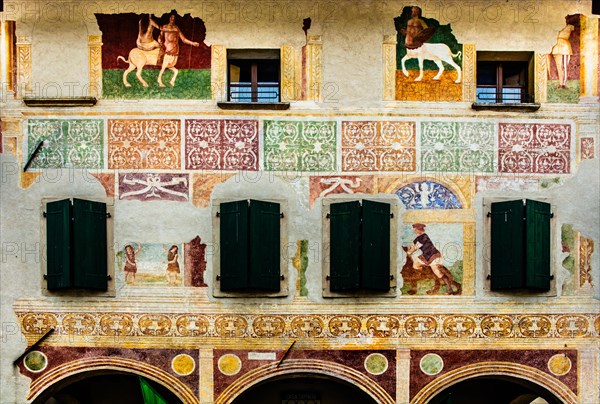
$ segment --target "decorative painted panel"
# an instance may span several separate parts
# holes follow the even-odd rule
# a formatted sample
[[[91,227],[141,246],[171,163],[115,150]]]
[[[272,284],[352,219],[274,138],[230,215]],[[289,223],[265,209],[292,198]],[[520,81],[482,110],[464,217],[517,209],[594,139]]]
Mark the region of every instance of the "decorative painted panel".
[[[95,14],[102,37],[103,43],[101,55],[102,61],[102,94],[104,98],[115,99],[139,99],[150,98],[173,99],[211,99],[210,69],[211,65],[211,48],[205,44],[206,28],[202,20],[189,14],[181,16],[174,10],[159,16],[148,14],[122,13],[118,14]]]
[[[190,119],[185,121],[186,140],[185,163],[187,169],[218,170],[247,170],[254,171],[258,170],[258,120],[212,120]]]
[[[315,200],[320,197],[323,197],[334,194],[347,193],[345,194],[362,193],[368,194],[371,193],[375,193],[374,176],[309,176],[309,204],[311,208]]]
[[[342,121],[342,171],[412,171],[416,170],[415,127],[415,122],[387,121]]]
[[[108,167],[112,169],[180,169],[180,121],[164,119],[108,119]]]
[[[117,253],[117,261],[119,266],[125,273],[126,284],[130,286],[182,286],[182,271],[184,259],[184,252],[181,245],[175,244],[171,245],[146,243],[142,244],[135,242],[131,242],[124,245],[123,249]]]
[[[264,160],[265,170],[272,171],[319,171],[334,172],[336,168],[336,122],[320,121],[264,121]]]
[[[421,144],[422,148],[421,167],[423,171],[450,172],[494,172],[494,125],[490,123],[476,122],[421,122]]]
[[[570,125],[560,124],[519,124],[499,123],[498,148],[499,171],[509,173],[561,174],[570,172],[570,154],[571,140]]]
[[[406,209],[461,209],[462,205],[454,193],[446,187],[436,182],[430,181],[418,181],[406,185],[399,189],[396,193],[404,205]]]
[[[161,200],[186,201],[189,199],[188,194],[189,183],[188,174],[169,174],[147,173],[119,173],[119,199],[128,199],[144,201]]]
[[[580,140],[580,156],[581,160],[594,159],[595,155],[595,147],[594,142],[595,144],[595,139],[592,137],[582,137]]]
[[[37,155],[31,163],[31,168],[59,168],[63,167],[84,168],[103,168],[103,142],[104,126],[102,120],[78,119],[67,120],[51,119],[29,119],[28,124],[28,144],[27,155],[23,157],[26,162],[39,143],[44,142]]]
[[[82,332],[82,338],[88,336],[109,337],[108,344],[114,343],[114,336],[135,337],[138,343],[143,345],[159,335],[147,334],[144,340],[139,340],[145,322],[140,320],[156,316],[173,325],[167,332],[172,336],[182,338],[180,344],[193,346],[202,340],[195,337],[246,338],[272,338],[268,333],[275,332],[280,338],[313,338],[320,341],[337,340],[342,327],[357,338],[374,337],[389,339],[386,343],[394,344],[397,338],[417,338],[416,342],[423,342],[423,337],[431,340],[456,339],[471,340],[475,338],[485,341],[507,341],[515,339],[522,341],[558,340],[568,338],[596,339],[598,335],[596,328],[600,323],[600,318],[597,313],[570,314],[566,313],[530,313],[526,314],[510,313],[504,314],[482,313],[465,315],[430,313],[389,313],[384,315],[373,313],[343,316],[338,313],[302,314],[289,314],[273,312],[266,316],[260,313],[239,315],[235,314],[209,313],[196,314],[171,312],[124,313],[114,312],[87,312],[88,325]],[[16,310],[23,334],[28,338],[38,338],[51,328],[55,328],[54,336],[69,335],[65,329],[57,326],[73,314],[82,315],[82,312],[33,312]],[[266,324],[271,324],[274,329],[270,329]]]

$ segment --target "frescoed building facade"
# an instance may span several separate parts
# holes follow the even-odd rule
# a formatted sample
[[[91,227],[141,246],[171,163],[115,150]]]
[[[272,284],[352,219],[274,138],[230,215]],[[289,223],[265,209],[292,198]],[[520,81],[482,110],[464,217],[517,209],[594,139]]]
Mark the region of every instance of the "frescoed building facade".
[[[600,149],[600,27],[591,0],[528,2],[355,1],[125,2],[104,0],[75,2],[4,1],[2,13],[1,59],[1,308],[0,403],[115,402],[252,403],[600,403],[600,256]]]

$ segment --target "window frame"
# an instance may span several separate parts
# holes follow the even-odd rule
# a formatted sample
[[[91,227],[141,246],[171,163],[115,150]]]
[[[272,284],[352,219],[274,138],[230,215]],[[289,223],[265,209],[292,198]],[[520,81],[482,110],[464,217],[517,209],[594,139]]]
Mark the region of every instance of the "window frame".
[[[277,48],[259,49],[261,48],[236,49],[226,49],[227,54],[226,58],[227,62],[227,68],[226,72],[227,82],[227,102],[238,104],[255,104],[259,105],[264,104],[276,104],[281,102],[281,74],[282,70],[281,61],[281,49]],[[231,68],[232,62],[237,60],[246,60],[252,63],[251,68],[250,93],[251,101],[239,101],[231,98],[231,91],[232,93]],[[276,61],[277,69],[277,96],[275,100],[263,102],[259,101],[259,85],[258,76],[260,68],[259,63],[268,61]],[[277,57],[260,57],[261,53],[266,55],[269,53],[277,53]],[[238,56],[230,56],[233,54],[238,54]],[[266,86],[274,88],[276,86]]]
[[[557,229],[556,206],[551,198],[523,194],[519,195],[499,197],[489,197],[483,198],[483,230],[484,244],[482,260],[484,264],[483,273],[483,290],[487,295],[496,296],[528,296],[551,297],[557,296],[556,276],[557,272],[555,254],[556,249],[560,242],[556,237],[560,237]],[[488,212],[491,212],[492,203],[513,201],[526,199],[549,204],[553,217],[550,221],[549,239],[550,239],[549,259],[550,273],[550,286],[548,291],[541,291],[537,289],[524,287],[520,288],[493,290],[491,289],[492,265],[491,253],[492,247],[491,239],[492,227],[492,221]],[[522,275],[527,276],[525,268]]]
[[[394,195],[345,194],[338,194],[325,197],[322,201],[322,215],[321,219],[322,227],[322,242],[323,250],[321,266],[322,266],[322,296],[326,298],[333,298],[337,297],[346,298],[393,298],[397,296],[399,271],[398,270],[398,261],[401,256],[400,250],[401,246],[398,233],[400,226],[400,200]],[[361,201],[366,200],[375,202],[386,203],[390,205],[390,211],[392,216],[390,220],[390,254],[389,258],[390,264],[390,289],[386,292],[379,292],[375,290],[362,289],[343,292],[331,291],[329,278],[331,274],[330,263],[330,259],[331,245],[330,240],[331,222],[329,218],[331,204],[337,203],[357,201]]]
[[[40,206],[40,217],[41,221],[40,234],[41,257],[40,262],[40,278],[42,295],[47,296],[86,297],[116,297],[114,238],[114,199],[83,196],[64,196],[62,197],[52,197],[42,198]],[[71,287],[61,289],[49,290],[47,286],[46,273],[47,275],[47,233],[48,233],[46,213],[48,203],[67,199],[71,200],[75,199],[103,203],[106,205],[107,220],[106,221],[106,256],[107,290],[99,290]]]
[[[475,101],[473,105],[481,108],[487,106],[489,107],[494,106],[514,107],[535,105],[535,73],[534,69],[535,55],[534,51],[477,51],[475,82],[476,89],[475,94]],[[520,102],[510,102],[503,101],[503,91],[504,87],[503,82],[505,78],[502,71],[503,63],[511,63],[514,62],[521,62],[525,64],[524,69],[526,76],[526,82],[525,86],[512,86],[506,88],[524,88],[525,93],[521,94],[521,98]],[[495,64],[496,76],[496,85],[480,85],[478,82],[479,77],[478,70],[479,63],[484,63],[486,62]],[[496,96],[493,102],[479,100],[477,93],[480,88],[494,88],[496,91]]]
[[[288,222],[289,206],[287,200],[267,198],[249,197],[245,198],[239,197],[235,198],[230,197],[226,198],[216,198],[212,200],[212,206],[211,210],[212,220],[212,235],[213,245],[212,260],[212,297],[224,297],[245,298],[260,297],[287,297],[289,293],[289,278],[290,274],[289,265],[289,261],[284,253],[288,245]],[[220,223],[220,218],[216,215],[220,211],[221,203],[234,202],[245,200],[255,200],[266,202],[278,203],[280,206],[280,212],[284,216],[280,220],[280,238],[279,242],[280,260],[280,275],[283,279],[280,278],[280,290],[277,292],[272,292],[256,290],[222,291],[220,287],[221,268],[220,245],[221,228]]]

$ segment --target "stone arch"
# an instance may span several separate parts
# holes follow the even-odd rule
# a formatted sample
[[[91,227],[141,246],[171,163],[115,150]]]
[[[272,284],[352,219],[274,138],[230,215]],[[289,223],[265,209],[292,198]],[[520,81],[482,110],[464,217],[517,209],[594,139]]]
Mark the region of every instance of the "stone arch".
[[[420,390],[413,398],[410,403],[413,404],[424,404],[444,389],[465,380],[481,376],[508,376],[527,380],[543,387],[556,396],[566,404],[577,404],[577,397],[564,383],[537,369],[524,365],[506,362],[482,362],[461,367],[453,370],[435,379]]]
[[[32,382],[27,399],[32,400],[38,396],[45,390],[52,385],[71,376],[89,372],[110,370],[119,371],[136,374],[145,377],[163,385],[173,392],[182,402],[192,404],[199,404],[198,398],[189,387],[172,375],[163,370],[151,365],[138,361],[124,358],[102,357],[95,357],[91,358],[85,358],[65,363],[45,373],[44,375]]]
[[[272,363],[253,370],[245,374],[229,385],[215,401],[215,404],[223,404],[230,403],[242,393],[261,382],[274,377],[296,374],[314,375],[323,375],[343,380],[355,385],[363,391],[368,394],[377,402],[383,404],[394,404],[395,401],[381,386],[364,374],[356,370],[340,364],[321,360],[307,359],[289,359],[277,366],[277,363]]]

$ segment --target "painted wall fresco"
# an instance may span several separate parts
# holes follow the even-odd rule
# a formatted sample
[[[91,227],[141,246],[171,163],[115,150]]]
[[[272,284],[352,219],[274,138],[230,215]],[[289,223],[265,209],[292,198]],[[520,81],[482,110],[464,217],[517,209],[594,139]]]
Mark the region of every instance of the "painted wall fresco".
[[[416,139],[414,122],[388,121],[342,121],[342,171],[414,171],[416,167]]]
[[[309,206],[312,207],[316,199],[335,194],[372,193],[376,192],[374,176],[309,176]]]
[[[189,199],[188,193],[189,183],[188,174],[170,174],[148,173],[119,173],[119,199],[125,199],[145,201],[159,200],[186,201]]]
[[[122,250],[117,253],[117,257],[118,267],[125,272],[125,280],[127,285],[132,286],[183,286],[183,273],[184,251],[181,244],[176,244],[171,245],[163,244],[143,243],[129,242],[124,245]]]
[[[576,394],[577,390],[577,368],[578,354],[576,350],[429,350],[411,350],[410,363],[411,373],[410,394],[411,399],[426,385],[436,378],[442,377],[444,374],[468,365],[472,366],[478,363],[493,363],[508,362],[534,368],[544,373],[548,379],[557,378]],[[421,361],[428,355],[436,355],[443,360],[441,368],[437,373],[427,374]],[[569,358],[571,365],[566,373],[562,374],[553,373],[552,370],[558,370],[554,364],[556,355]],[[445,325],[449,328],[458,324],[454,323]]]
[[[180,127],[180,121],[175,119],[108,119],[108,168],[115,169],[180,169],[180,148],[181,144]]]
[[[28,140],[27,155],[23,157],[26,162],[41,141],[43,145],[30,165],[31,168],[61,168],[65,167],[94,169],[95,168],[103,168],[104,157],[104,125],[102,120],[94,119],[28,119]]]
[[[551,50],[551,53],[547,55],[548,83],[548,97],[547,101],[551,103],[578,103],[580,94],[580,57],[581,15],[576,14],[565,16],[565,26],[558,32],[556,40]]]
[[[215,120],[187,119],[185,123],[186,139],[185,164],[187,169],[222,170],[246,170],[257,171],[259,166],[258,147],[258,120]]]
[[[421,163],[421,169],[425,171],[450,172],[494,172],[494,125],[490,123],[476,122],[422,122],[421,127],[421,144],[422,148]]]
[[[342,364],[373,380],[383,388],[391,397],[395,397],[396,387],[395,383],[396,375],[396,350],[349,350],[345,351],[305,350],[294,349],[289,351],[286,360],[292,360],[311,359],[328,362],[335,364]],[[258,368],[279,360],[283,357],[286,349],[281,349],[269,351],[258,350],[254,351],[214,349],[213,353],[214,381],[214,396],[218,397],[225,389],[237,379]],[[375,354],[380,355],[387,365],[384,371],[379,374],[370,371],[368,356]],[[366,361],[368,368],[364,365]]]
[[[332,121],[277,121],[265,120],[264,125],[264,166],[267,171],[313,171],[336,172],[336,124]]]
[[[131,99],[153,98],[176,99],[211,99],[210,77],[211,55],[210,47],[204,43],[206,28],[202,20],[189,14],[182,16],[173,10],[160,16],[132,13],[110,14],[95,14],[102,36],[102,82],[104,98]]]
[[[498,137],[498,172],[514,173],[563,174],[569,173],[571,161],[570,151],[571,145],[571,125],[557,124],[510,124],[500,123]]]
[[[433,181],[417,181],[406,185],[399,189],[396,194],[400,199],[406,209],[462,209],[461,203],[453,192],[443,185]]]
[[[413,223],[404,226],[402,241],[403,248],[406,254],[401,273],[403,281],[402,293],[410,295],[435,295],[439,294],[458,295],[462,294],[463,252],[463,224],[431,223],[427,224],[419,223]]]
[[[398,33],[397,42],[396,100],[409,101],[462,101],[462,44],[459,44],[453,33],[450,25],[441,25],[437,20],[422,16],[422,8],[415,6],[407,6],[402,9],[402,14],[394,19],[395,26]]]

